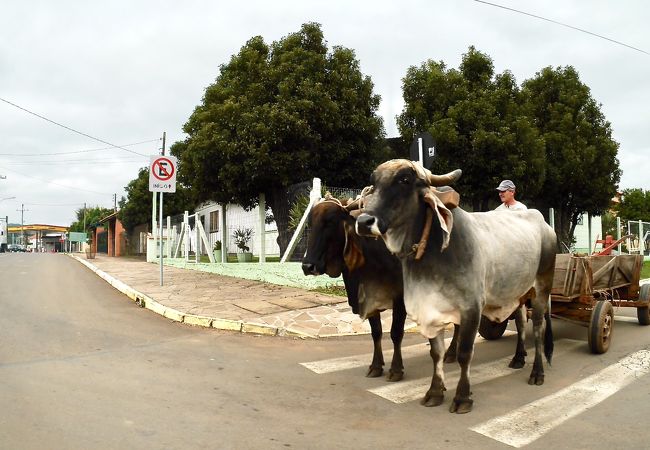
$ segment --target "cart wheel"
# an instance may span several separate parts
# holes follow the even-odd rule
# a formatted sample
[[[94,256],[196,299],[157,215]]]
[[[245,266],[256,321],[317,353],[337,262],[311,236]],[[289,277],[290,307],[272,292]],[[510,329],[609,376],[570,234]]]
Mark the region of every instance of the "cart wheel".
[[[478,331],[481,337],[487,340],[495,340],[500,338],[504,333],[507,327],[508,321],[507,319],[500,323],[494,322],[490,320],[483,316],[482,315]]]
[[[614,313],[612,305],[609,301],[597,301],[592,311],[588,332],[588,342],[591,352],[597,354],[606,353],[611,342]]]
[[[638,321],[640,325],[650,325],[650,309],[648,305],[644,307],[637,307],[637,313]],[[650,302],[650,284],[645,284],[640,287],[639,297],[639,301]]]

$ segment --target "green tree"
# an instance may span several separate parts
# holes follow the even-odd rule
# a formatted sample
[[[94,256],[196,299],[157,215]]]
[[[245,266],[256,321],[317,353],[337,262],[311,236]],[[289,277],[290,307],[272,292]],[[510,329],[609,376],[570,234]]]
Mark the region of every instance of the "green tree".
[[[493,62],[489,56],[471,47],[462,59],[459,69],[448,69],[444,62],[426,61],[418,67],[410,67],[403,81],[405,107],[397,119],[398,127],[403,138],[409,140],[420,131],[429,131],[436,141],[437,157],[432,170],[440,172],[460,167],[463,171],[463,175],[456,188],[463,193],[463,200],[471,205],[476,212],[490,209],[490,203],[498,201],[494,188],[503,178],[514,179],[518,187],[519,198],[523,200],[534,198],[541,188],[545,173],[544,149],[543,142],[533,122],[525,115],[522,107],[521,94],[513,75],[508,71],[495,75]]]
[[[283,252],[289,240],[287,186],[318,176],[330,184],[357,187],[365,184],[370,170],[379,162],[378,155],[385,150],[383,123],[376,113],[381,98],[374,94],[371,79],[360,72],[359,65],[352,50],[337,46],[329,53],[319,24],[307,23],[301,29],[268,46],[260,36],[251,38],[228,63],[221,66],[217,80],[206,89],[202,102],[194,111],[183,128],[189,137],[172,145],[172,153],[179,158],[179,179],[192,188],[199,201],[212,200],[222,203],[236,203],[251,209],[257,204],[260,193],[264,193],[278,227],[280,248]]]
[[[100,220],[108,216],[114,212],[113,209],[96,206],[90,206],[92,207],[80,208],[75,212],[78,219],[69,226],[69,231],[76,232],[88,232],[98,226]]]
[[[141,168],[138,173],[138,177],[129,182],[125,189],[127,196],[122,198],[119,202],[120,209],[118,215],[119,218],[127,232],[131,232],[135,226],[145,223],[151,223],[152,201],[152,194],[149,190],[149,168]],[[175,193],[165,193],[163,197],[163,215],[170,216],[193,210],[196,204],[189,189],[177,182],[177,188]]]
[[[623,220],[641,220],[646,222],[650,222],[650,191],[645,191],[642,189],[634,188],[636,189],[625,189],[621,198],[621,202],[616,207],[617,215]]]
[[[554,207],[556,215],[556,229],[560,240],[566,243],[571,242],[578,219],[583,213],[598,215],[604,213],[609,207],[621,174],[617,157],[619,144],[613,139],[610,123],[606,121],[600,105],[592,97],[589,88],[580,81],[577,71],[571,66],[554,68],[548,67],[537,73],[535,77],[524,82],[522,88],[528,113],[533,118],[545,142],[546,164],[546,177],[536,206],[544,208]]]

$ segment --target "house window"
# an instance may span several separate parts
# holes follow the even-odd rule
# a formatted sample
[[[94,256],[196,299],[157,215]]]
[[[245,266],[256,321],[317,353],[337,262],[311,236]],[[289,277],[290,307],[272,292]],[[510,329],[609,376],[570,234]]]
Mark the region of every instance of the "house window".
[[[210,232],[218,232],[219,230],[219,212],[220,211],[217,210],[210,212]]]

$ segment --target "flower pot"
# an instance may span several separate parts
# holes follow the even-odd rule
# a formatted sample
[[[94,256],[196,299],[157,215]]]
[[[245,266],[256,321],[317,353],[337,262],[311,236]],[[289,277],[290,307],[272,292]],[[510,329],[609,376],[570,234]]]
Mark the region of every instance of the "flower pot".
[[[220,263],[222,262],[222,251],[220,250],[214,250],[213,253],[215,261],[215,262]]]
[[[252,253],[250,252],[245,252],[241,253],[237,253],[237,258],[238,262],[251,262],[252,260]]]

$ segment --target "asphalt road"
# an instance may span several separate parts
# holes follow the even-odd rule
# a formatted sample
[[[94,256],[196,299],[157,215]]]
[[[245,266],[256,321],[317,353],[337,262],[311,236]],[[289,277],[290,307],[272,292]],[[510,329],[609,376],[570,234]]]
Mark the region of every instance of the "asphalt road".
[[[371,346],[369,336],[316,340],[307,340],[234,334],[175,323],[137,306],[70,257],[48,254],[0,254],[0,449],[176,449],[375,448],[510,448],[517,435],[546,431],[528,443],[526,448],[647,448],[646,425],[650,411],[650,377],[639,372],[629,376],[630,361],[615,365],[629,354],[641,361],[650,347],[650,327],[640,327],[633,319],[616,321],[610,352],[600,356],[588,353],[585,328],[555,321],[557,349],[553,367],[548,370],[544,386],[528,386],[529,366],[520,371],[503,372],[499,359],[513,355],[514,337],[477,344],[472,372],[475,406],[471,414],[457,415],[446,412],[455,387],[449,385],[444,405],[425,409],[405,393],[411,383],[416,393],[425,393],[418,380],[430,377],[431,363],[421,336],[409,334],[404,343],[415,355],[405,360],[406,380],[396,384],[363,377]],[[362,365],[345,366],[347,357],[359,355]],[[326,362],[330,368],[319,374],[312,369]],[[616,315],[635,317],[635,310],[621,310]],[[447,365],[448,380],[454,379],[455,365]],[[627,377],[628,383],[617,388],[611,382]],[[587,406],[571,417],[574,407],[582,402]],[[506,439],[493,429],[507,430]],[[402,390],[396,396],[386,388]]]

